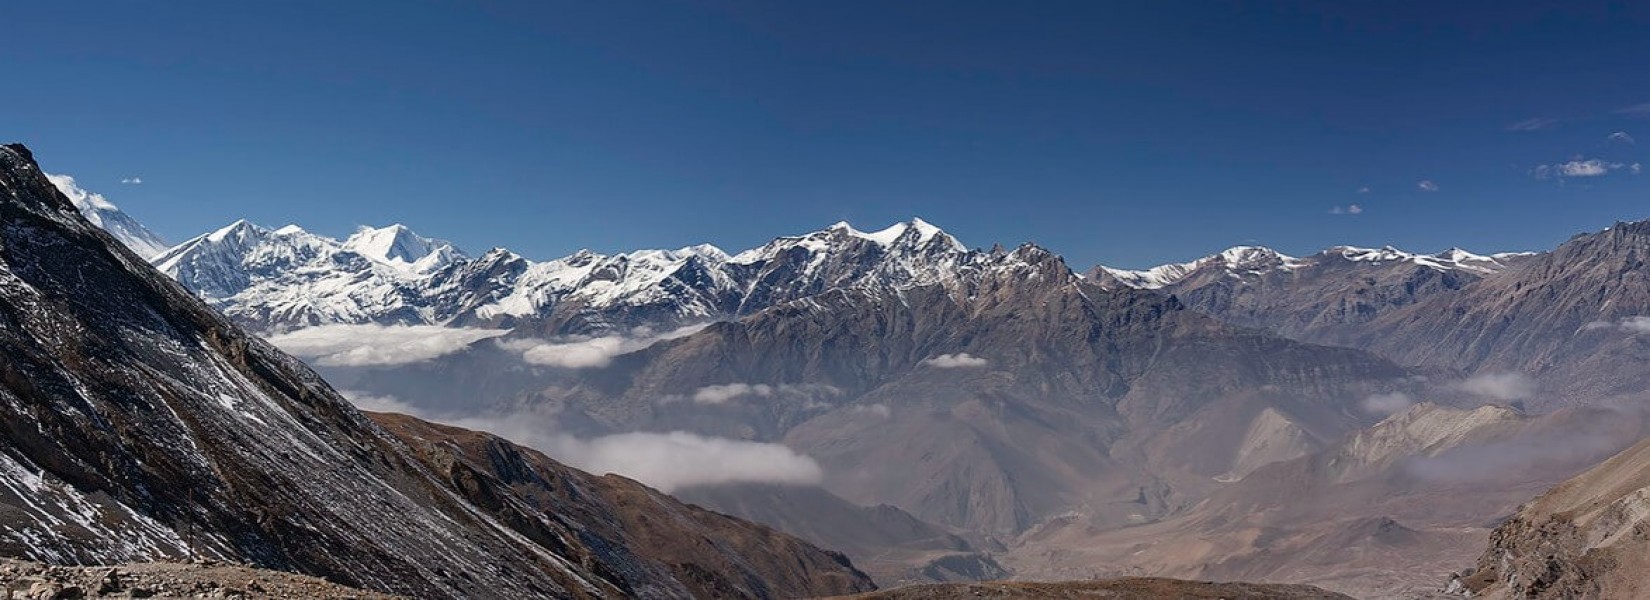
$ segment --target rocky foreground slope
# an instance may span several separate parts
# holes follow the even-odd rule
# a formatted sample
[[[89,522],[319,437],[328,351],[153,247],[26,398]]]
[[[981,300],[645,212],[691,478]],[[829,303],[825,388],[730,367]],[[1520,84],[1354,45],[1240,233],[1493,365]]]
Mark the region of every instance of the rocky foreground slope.
[[[7,599],[24,600],[166,598],[237,598],[251,600],[311,600],[319,598],[334,600],[393,600],[400,597],[339,585],[314,577],[206,560],[186,562],[155,562],[93,567],[64,566],[0,558],[0,591]]]
[[[534,507],[529,494],[456,473],[427,449],[415,449],[366,418],[302,364],[229,322],[90,222],[51,184],[22,145],[0,146],[0,527],[0,554],[64,565],[207,558],[313,575],[349,585],[421,598],[494,597],[691,597],[704,587],[703,573],[737,572],[737,578],[717,582],[715,597],[804,596],[868,590],[871,584],[844,560],[782,535],[755,528],[746,543],[664,562],[639,555],[634,537],[605,536],[573,515],[614,518],[577,488],[558,511],[500,510],[504,507]],[[655,504],[652,535],[663,539],[704,537],[706,524],[719,520],[639,490]],[[740,570],[726,571],[724,561],[742,561]]]
[[[1481,599],[1593,599],[1644,598],[1650,591],[1650,517],[1650,440],[1628,449],[1584,473],[1565,482],[1520,509],[1512,518],[1495,529],[1475,571],[1462,579],[1460,587]]]

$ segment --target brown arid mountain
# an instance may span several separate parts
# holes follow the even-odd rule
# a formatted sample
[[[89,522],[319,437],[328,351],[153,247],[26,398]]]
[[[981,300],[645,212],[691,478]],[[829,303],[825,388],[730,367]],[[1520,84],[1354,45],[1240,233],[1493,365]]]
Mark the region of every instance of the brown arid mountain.
[[[934,584],[913,586],[846,597],[853,600],[955,600],[983,598],[1041,600],[1070,600],[1099,598],[1121,600],[1158,600],[1168,598],[1191,600],[1351,600],[1351,597],[1306,585],[1274,584],[1220,583],[1151,578],[1122,578],[1111,580],[1047,583],[1024,583],[994,582],[963,584]]]
[[[1311,455],[1265,466],[1224,488],[1196,506],[1161,522],[1123,529],[1100,527],[1074,516],[1047,524],[1023,535],[1002,561],[1024,579],[1057,579],[1142,575],[1237,581],[1306,582],[1359,597],[1428,597],[1455,571],[1465,567],[1497,521],[1542,490],[1638,439],[1645,431],[1642,414],[1599,408],[1570,409],[1532,417],[1504,407],[1486,406],[1468,410],[1421,403]]]
[[[1358,328],[1329,336],[1325,341],[1369,349],[1405,364],[1429,364],[1477,373],[1516,372],[1532,375],[1546,393],[1531,409],[1540,410],[1583,402],[1639,402],[1650,387],[1650,372],[1642,368],[1650,354],[1650,272],[1645,267],[1650,254],[1650,221],[1617,224],[1603,231],[1575,236],[1551,252],[1530,258],[1490,278],[1385,315]]]
[[[1521,508],[1513,517],[1495,529],[1475,568],[1450,586],[1477,599],[1592,599],[1643,598],[1650,594],[1650,581],[1645,575],[1650,561],[1650,444],[1645,440],[1556,487]]]
[[[717,596],[811,595],[870,589],[868,581],[842,559],[765,528],[705,514],[628,483],[612,483],[632,501],[661,511],[642,531],[625,531],[629,538],[604,537],[569,514],[546,512],[552,506],[607,523],[624,520],[603,511],[623,505],[622,499],[538,505],[444,459],[430,448],[416,449],[364,417],[304,365],[234,325],[87,221],[41,172],[26,147],[0,146],[0,365],[0,555],[58,564],[103,564],[182,559],[211,559],[316,576],[354,587],[420,598],[621,597],[690,597],[714,584]],[[709,528],[749,534],[719,551],[654,559],[623,545],[625,539],[689,539]],[[686,577],[696,569],[724,573],[724,580]],[[723,568],[731,560],[742,560],[740,569]]]
[[[795,535],[821,547],[842,551],[883,588],[915,583],[996,580],[1006,578],[1011,574],[994,561],[989,551],[1002,549],[988,542],[974,543],[937,525],[925,522],[892,505],[861,506],[850,503],[818,486],[768,484],[723,484],[696,486],[674,492],[677,498],[751,521],[767,524]]]
[[[954,277],[932,285],[893,290],[875,287],[842,288],[779,306],[620,358],[610,368],[549,385],[537,400],[620,431],[686,429],[725,436],[779,441],[820,461],[827,489],[859,505],[891,504],[933,523],[991,535],[1013,536],[1055,515],[1078,510],[1117,526],[1153,520],[1202,497],[1247,454],[1268,453],[1275,461],[1308,452],[1376,419],[1358,408],[1360,398],[1410,384],[1409,372],[1362,352],[1301,344],[1252,330],[1229,327],[1156,294],[1133,291],[1105,292],[1076,276],[1054,254],[1030,245],[1015,250],[976,254]],[[739,383],[829,389],[834,393],[808,398],[763,397],[750,404],[699,406],[668,400],[706,387]]]
[[[1306,341],[1325,341],[1333,332],[1367,323],[1386,313],[1453,291],[1534,257],[1529,253],[1508,253],[1485,256],[1454,249],[1436,254],[1415,254],[1392,248],[1371,249],[1340,246],[1305,257],[1287,256],[1265,247],[1240,246],[1188,263],[1166,265],[1136,272],[1097,266],[1088,273],[1091,280],[1108,289],[1127,288],[1148,289],[1172,295],[1192,309],[1236,325],[1270,330],[1285,336]]]

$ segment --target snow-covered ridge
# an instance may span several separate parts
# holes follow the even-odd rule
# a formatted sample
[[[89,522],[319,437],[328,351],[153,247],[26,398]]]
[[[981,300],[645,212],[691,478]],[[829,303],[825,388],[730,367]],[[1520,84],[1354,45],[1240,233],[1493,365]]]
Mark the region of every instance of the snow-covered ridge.
[[[1482,255],[1455,248],[1434,254],[1424,254],[1409,252],[1389,246],[1377,249],[1348,246],[1335,246],[1308,257],[1292,257],[1264,247],[1237,246],[1210,256],[1184,263],[1168,264],[1142,270],[1119,269],[1101,266],[1097,269],[1126,286],[1141,289],[1158,289],[1172,285],[1208,268],[1217,268],[1228,275],[1240,277],[1258,275],[1270,271],[1292,271],[1339,261],[1377,265],[1389,263],[1406,263],[1443,271],[1459,270],[1484,275],[1497,273],[1516,260],[1536,255],[1530,252],[1512,252]]]
[[[150,258],[168,249],[170,245],[162,238],[122,211],[102,195],[84,190],[72,175],[46,174],[51,183],[68,198],[88,221],[106,231],[135,253],[144,258]]]
[[[152,259],[155,266],[242,323],[270,332],[334,323],[424,324],[511,327],[523,320],[542,320],[552,327],[584,333],[634,326],[692,322],[735,316],[833,288],[856,285],[906,286],[941,281],[956,270],[967,249],[952,236],[918,218],[867,234],[843,222],[813,233],[784,237],[732,256],[707,243],[673,250],[644,250],[608,255],[587,251],[539,263],[499,248],[472,259],[448,243],[420,236],[402,225],[362,229],[343,241],[316,235],[290,225],[273,231],[242,221],[185,242]]]

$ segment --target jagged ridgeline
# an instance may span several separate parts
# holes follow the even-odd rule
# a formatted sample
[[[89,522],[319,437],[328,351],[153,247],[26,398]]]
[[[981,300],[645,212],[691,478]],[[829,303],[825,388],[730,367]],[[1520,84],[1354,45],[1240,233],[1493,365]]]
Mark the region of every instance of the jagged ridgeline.
[[[86,564],[207,557],[320,576],[339,583],[421,598],[492,597],[757,597],[826,595],[869,590],[870,582],[844,559],[767,528],[692,509],[626,479],[585,475],[491,437],[467,445],[429,439],[433,431],[405,423],[398,438],[356,411],[309,369],[228,321],[87,220],[41,171],[26,147],[0,146],[0,452],[0,554],[48,562]],[[525,467],[504,474],[476,466],[513,451]],[[737,540],[721,544],[688,544],[706,538]],[[465,440],[467,432],[440,431]],[[554,501],[538,493],[555,489]]]

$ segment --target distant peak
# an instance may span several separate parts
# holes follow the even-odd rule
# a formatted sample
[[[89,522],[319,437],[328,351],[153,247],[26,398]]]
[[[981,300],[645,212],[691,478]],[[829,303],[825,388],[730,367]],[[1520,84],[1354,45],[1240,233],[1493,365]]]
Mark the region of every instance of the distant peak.
[[[343,247],[375,261],[401,269],[423,272],[431,271],[450,263],[459,253],[450,243],[420,236],[404,225],[397,223],[377,228],[363,226],[343,243]]]
[[[207,235],[207,240],[213,242],[220,242],[230,239],[243,239],[247,237],[259,236],[267,232],[267,230],[245,219],[238,219],[230,224]]]

